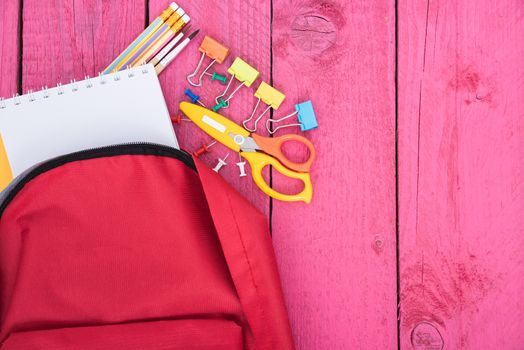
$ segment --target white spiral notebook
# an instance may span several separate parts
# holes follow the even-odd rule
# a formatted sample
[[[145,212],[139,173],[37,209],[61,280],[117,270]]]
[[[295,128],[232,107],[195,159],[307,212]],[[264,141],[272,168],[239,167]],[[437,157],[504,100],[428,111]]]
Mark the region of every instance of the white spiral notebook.
[[[159,144],[179,148],[159,82],[153,65],[146,65],[123,71],[48,89],[0,101],[0,191],[4,189],[15,177],[37,164],[56,157],[78,151],[105,146],[139,142]]]

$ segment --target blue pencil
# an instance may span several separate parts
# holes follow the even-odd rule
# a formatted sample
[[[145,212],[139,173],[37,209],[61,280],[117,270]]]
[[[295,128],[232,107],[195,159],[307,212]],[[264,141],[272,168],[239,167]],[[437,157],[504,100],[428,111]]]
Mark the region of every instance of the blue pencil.
[[[135,52],[140,48],[140,44],[149,39],[165,22],[169,17],[171,17],[179,7],[174,1],[169,7],[144,30],[144,32],[129,45],[126,50],[119,55],[102,73],[104,74],[108,74],[118,70],[127,59],[129,55],[131,55]]]

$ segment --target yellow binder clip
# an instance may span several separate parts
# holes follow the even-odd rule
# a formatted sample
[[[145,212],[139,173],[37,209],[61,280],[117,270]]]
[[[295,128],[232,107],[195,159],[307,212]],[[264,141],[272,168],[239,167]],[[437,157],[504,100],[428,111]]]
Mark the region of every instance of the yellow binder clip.
[[[260,73],[254,68],[239,57],[238,56],[228,70],[231,75],[231,77],[227,86],[223,93],[215,98],[217,105],[213,109],[215,112],[222,108],[229,108],[229,102],[242,86],[250,87],[254,83],[258,77]],[[233,91],[226,99],[225,97],[231,86],[234,78],[240,82],[241,82]]]
[[[254,95],[258,98],[257,102],[252,112],[251,116],[247,119],[243,121],[243,125],[245,129],[251,132],[255,132],[257,129],[257,124],[263,117],[271,108],[277,110],[280,106],[284,100],[286,96],[281,92],[265,82],[262,82],[257,90]],[[248,124],[255,116],[256,111],[257,111],[261,101],[268,106],[255,120],[253,129],[249,128]]]

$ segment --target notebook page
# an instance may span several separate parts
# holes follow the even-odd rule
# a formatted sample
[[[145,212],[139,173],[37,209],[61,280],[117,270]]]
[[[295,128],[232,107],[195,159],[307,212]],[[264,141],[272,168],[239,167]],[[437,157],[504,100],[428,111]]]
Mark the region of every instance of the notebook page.
[[[12,172],[14,177],[36,164],[49,159],[66,154],[87,149],[126,143],[142,142],[159,144],[179,148],[159,82],[152,65],[147,65],[112,74],[102,76],[26,95],[1,102],[0,109],[0,132]]]

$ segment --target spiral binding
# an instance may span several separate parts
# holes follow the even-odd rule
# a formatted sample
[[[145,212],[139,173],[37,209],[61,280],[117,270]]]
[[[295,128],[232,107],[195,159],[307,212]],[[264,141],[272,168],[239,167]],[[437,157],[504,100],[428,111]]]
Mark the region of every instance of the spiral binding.
[[[70,83],[66,85],[62,85],[62,83],[58,83],[54,89],[57,96],[61,96],[71,93],[75,93],[84,88],[89,89],[94,88],[96,84],[103,85],[122,80],[123,77],[127,77],[127,79],[133,79],[137,74],[147,74],[154,72],[154,68],[150,67],[150,65],[143,65],[140,67],[135,67],[133,68],[128,66],[125,70],[110,74],[105,75],[100,72],[97,78],[92,78],[88,75],[86,75],[83,81],[70,80]],[[46,84],[39,91],[28,90],[25,95],[14,94],[12,98],[6,99],[0,97],[0,111],[7,109],[11,106],[18,106],[27,103],[31,103],[41,99],[47,99],[53,96],[53,94]]]

